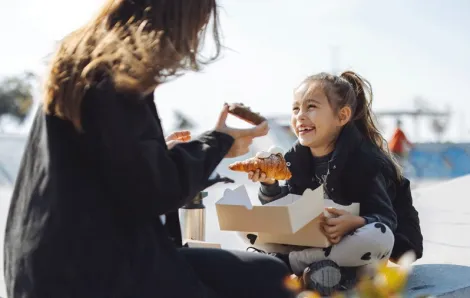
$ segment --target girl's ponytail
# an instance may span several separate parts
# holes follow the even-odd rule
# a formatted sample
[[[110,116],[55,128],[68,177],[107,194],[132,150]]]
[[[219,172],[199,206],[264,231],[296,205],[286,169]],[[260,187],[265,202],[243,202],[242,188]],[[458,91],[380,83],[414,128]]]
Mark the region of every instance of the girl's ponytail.
[[[383,137],[376,125],[373,116],[371,108],[373,97],[372,89],[369,82],[354,72],[350,71],[345,71],[339,76],[351,84],[353,91],[354,89],[356,100],[356,106],[352,120],[358,129],[368,140],[374,144],[388,156],[393,163],[399,178],[401,177],[401,168],[391,154],[386,141]]]

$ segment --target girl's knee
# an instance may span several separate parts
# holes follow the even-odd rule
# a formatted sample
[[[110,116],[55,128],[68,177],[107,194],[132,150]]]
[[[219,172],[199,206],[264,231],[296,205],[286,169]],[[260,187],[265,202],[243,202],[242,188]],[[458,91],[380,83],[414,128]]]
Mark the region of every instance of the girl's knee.
[[[387,258],[393,248],[395,239],[394,240],[394,235],[390,228],[384,224],[376,222],[367,225],[359,229],[355,233],[355,235],[350,235],[353,237],[358,237],[362,247],[374,255],[380,256],[381,259],[385,255]]]
[[[386,225],[382,223],[378,222],[374,222],[376,223],[372,223],[368,224],[361,228],[356,231],[356,233],[376,239],[380,239],[381,241],[392,242],[392,246],[393,245],[394,239],[394,235],[390,228]]]

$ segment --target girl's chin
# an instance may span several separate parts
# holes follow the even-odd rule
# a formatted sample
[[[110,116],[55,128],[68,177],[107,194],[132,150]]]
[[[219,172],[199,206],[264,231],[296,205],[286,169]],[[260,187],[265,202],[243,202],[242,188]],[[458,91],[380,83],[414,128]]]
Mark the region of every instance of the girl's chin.
[[[309,147],[312,143],[312,140],[302,139],[304,138],[298,138],[300,144],[303,146]]]

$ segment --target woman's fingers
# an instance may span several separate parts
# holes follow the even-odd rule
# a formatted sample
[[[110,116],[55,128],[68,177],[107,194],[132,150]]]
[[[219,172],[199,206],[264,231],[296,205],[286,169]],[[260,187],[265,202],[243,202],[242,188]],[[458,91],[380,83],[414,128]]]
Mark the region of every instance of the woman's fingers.
[[[170,150],[176,145],[183,142],[180,141],[178,140],[171,140],[166,142],[168,150]]]
[[[178,133],[177,137],[179,141],[180,140],[184,142],[186,142],[190,140],[191,140],[191,135],[190,131],[183,131],[179,132],[176,133]]]
[[[166,141],[172,141],[177,140],[185,142],[189,141],[191,139],[191,135],[190,131],[185,130],[183,131],[177,131],[172,133],[165,138]]]
[[[217,121],[215,130],[222,132],[227,133],[226,130],[227,130],[226,121],[228,116],[228,112],[229,108],[227,104],[224,104],[224,106],[221,112],[220,113]],[[234,136],[230,134],[233,138]]]
[[[264,122],[254,127],[245,129],[240,129],[232,128],[227,126],[226,122],[229,112],[228,113],[229,108],[228,104],[224,104],[224,106],[218,118],[215,128],[215,130],[229,135],[236,139],[247,137],[252,139],[258,137],[265,136],[269,130],[269,126],[267,121]]]
[[[227,128],[228,131],[231,136],[235,138],[249,137],[254,138],[264,136],[268,133],[269,129],[269,127],[267,121],[264,121],[264,122],[252,128],[243,129]]]

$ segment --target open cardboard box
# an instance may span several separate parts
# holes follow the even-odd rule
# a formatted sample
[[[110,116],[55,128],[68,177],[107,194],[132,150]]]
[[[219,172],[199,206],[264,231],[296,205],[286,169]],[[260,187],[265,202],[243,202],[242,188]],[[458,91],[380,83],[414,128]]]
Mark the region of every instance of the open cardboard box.
[[[348,206],[339,205],[328,199],[324,199],[323,187],[321,186],[314,190],[306,189],[302,196],[290,194],[273,202],[263,205],[252,205],[245,187],[243,185],[233,190],[229,189],[225,190],[223,197],[216,204],[216,208],[220,230],[231,231],[248,232],[253,233],[258,235],[256,243],[274,243],[316,247],[328,247],[330,243],[320,230],[320,215],[325,212],[325,207],[332,207],[345,210],[355,215],[359,215],[359,204],[355,203]]]
[[[188,239],[189,240],[184,240],[186,241],[184,246],[186,246],[190,248],[221,248],[221,246],[219,243],[215,243],[203,241]]]

